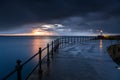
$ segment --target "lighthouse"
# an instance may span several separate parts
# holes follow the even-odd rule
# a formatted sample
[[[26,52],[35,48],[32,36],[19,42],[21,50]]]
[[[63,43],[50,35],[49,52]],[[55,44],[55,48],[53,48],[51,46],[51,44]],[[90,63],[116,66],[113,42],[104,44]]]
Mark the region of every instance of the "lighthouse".
[[[103,30],[100,30],[100,36],[103,36]]]
[[[99,30],[98,40],[99,39],[103,39],[104,38],[103,34],[103,30]]]

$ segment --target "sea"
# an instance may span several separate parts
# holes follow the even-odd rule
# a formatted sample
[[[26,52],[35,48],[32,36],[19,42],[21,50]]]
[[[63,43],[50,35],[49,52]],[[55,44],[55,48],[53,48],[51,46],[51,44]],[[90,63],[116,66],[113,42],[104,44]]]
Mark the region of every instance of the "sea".
[[[47,43],[52,43],[50,42],[56,38],[57,37],[41,36],[0,36],[0,80],[10,72],[14,69],[15,69],[16,65],[16,61],[18,60],[22,60],[20,61],[24,62],[35,54],[39,51],[39,48],[43,48],[46,47]],[[36,58],[34,59],[26,65],[23,71],[24,75],[23,73],[23,77],[27,75],[27,72],[30,72],[30,69],[35,66],[36,63],[37,65],[38,59]],[[14,74],[12,78],[12,75],[10,80],[14,79],[15,77],[15,76]]]
[[[17,60],[21,60],[23,64],[27,59],[28,59],[34,55],[39,51],[39,48],[43,48],[42,49],[46,47],[49,42],[50,45],[51,41],[52,41],[58,37],[56,36],[0,36],[0,80],[9,73],[13,70],[14,70],[16,66],[16,62]],[[22,74],[23,80],[24,80],[24,79],[28,74],[36,65],[38,62],[38,56],[36,56],[36,57],[24,66],[22,70]],[[97,44],[99,43],[100,48],[104,46],[102,46],[103,44],[106,45],[104,44],[110,45],[114,44],[118,41],[113,41],[107,40],[109,41],[102,41],[104,42],[100,41],[100,42],[98,41],[94,43]],[[8,80],[16,80],[16,74],[15,74],[11,76]],[[46,55],[46,51],[45,53],[44,50],[42,54]]]

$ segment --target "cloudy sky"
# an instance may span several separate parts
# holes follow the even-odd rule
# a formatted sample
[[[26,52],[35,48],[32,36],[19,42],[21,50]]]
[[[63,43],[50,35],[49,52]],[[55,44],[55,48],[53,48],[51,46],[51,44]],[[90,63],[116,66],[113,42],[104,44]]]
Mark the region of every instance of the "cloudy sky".
[[[84,34],[95,33],[99,30],[101,29],[106,33],[116,33],[120,34],[120,0],[0,0],[0,34],[15,34],[30,33],[34,31],[32,30],[35,30],[39,32],[49,32],[46,34],[68,34],[72,33],[79,34]],[[41,33],[41,34],[45,35],[42,33]]]

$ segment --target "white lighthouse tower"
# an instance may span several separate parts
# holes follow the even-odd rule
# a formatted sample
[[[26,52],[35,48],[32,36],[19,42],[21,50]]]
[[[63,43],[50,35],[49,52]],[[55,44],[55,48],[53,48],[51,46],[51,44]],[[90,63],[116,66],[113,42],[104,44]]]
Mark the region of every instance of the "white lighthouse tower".
[[[103,36],[103,30],[100,30],[100,36]]]

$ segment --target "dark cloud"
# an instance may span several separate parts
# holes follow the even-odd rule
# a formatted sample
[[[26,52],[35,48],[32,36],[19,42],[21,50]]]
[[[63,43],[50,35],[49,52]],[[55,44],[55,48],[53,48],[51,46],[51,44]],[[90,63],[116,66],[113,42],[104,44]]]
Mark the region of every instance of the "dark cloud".
[[[52,23],[56,22],[58,23],[62,23],[70,27],[66,27],[69,28],[79,30],[84,28],[85,29],[96,29],[101,27],[95,27],[99,25],[99,24],[104,27],[103,28],[107,30],[107,27],[105,26],[111,26],[112,28],[111,23],[113,22],[112,26],[113,25],[117,26],[120,26],[119,20],[120,12],[120,0],[0,0],[0,30],[8,30],[14,28],[18,28],[18,26],[26,24],[29,24],[37,22],[44,23]],[[118,32],[120,31],[114,30],[114,32]],[[78,19],[74,17],[82,18],[80,19]]]

